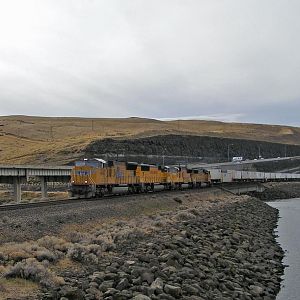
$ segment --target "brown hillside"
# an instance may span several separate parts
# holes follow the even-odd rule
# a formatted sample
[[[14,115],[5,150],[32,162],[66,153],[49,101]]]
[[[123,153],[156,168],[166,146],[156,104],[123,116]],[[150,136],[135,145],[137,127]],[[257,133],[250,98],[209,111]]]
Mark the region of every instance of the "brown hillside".
[[[62,164],[69,162],[82,154],[82,150],[92,141],[105,138],[126,138],[130,137],[134,138],[165,134],[185,134],[200,135],[257,140],[300,145],[300,128],[295,127],[272,125],[249,124],[235,123],[227,123],[212,121],[189,121],[185,120],[175,121],[161,121],[150,119],[137,118],[115,119],[101,118],[103,119],[54,117],[55,118],[43,117],[19,116],[5,116],[0,118],[0,163],[5,164],[27,163]]]

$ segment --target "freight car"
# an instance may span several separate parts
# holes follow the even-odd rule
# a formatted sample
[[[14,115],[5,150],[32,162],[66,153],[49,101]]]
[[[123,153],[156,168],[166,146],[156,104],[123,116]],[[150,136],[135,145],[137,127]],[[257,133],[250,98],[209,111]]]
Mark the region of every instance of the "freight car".
[[[149,191],[179,189],[206,186],[213,184],[240,182],[256,182],[279,181],[287,181],[300,180],[300,174],[276,173],[254,172],[248,171],[222,170],[217,168],[211,169],[188,169],[184,167],[175,167],[159,166],[147,164],[140,164],[133,162],[106,161],[99,159],[83,159],[85,160],[76,162],[71,175],[71,196],[77,198],[88,198],[101,197],[107,194],[132,193],[151,192]]]
[[[228,170],[214,169],[208,169],[211,175],[211,183],[222,183],[245,182],[257,182],[280,181],[300,181],[300,174],[280,173],[270,173],[262,172],[244,171]]]

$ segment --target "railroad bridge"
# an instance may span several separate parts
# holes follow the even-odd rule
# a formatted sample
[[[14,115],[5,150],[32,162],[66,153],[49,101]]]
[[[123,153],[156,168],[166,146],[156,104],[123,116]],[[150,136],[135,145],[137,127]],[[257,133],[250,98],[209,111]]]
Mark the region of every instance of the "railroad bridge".
[[[70,166],[47,166],[25,165],[0,165],[0,183],[8,184],[12,184],[14,188],[14,197],[16,202],[21,202],[21,184],[28,182],[29,178],[36,177],[34,178],[39,178],[41,185],[41,189],[42,197],[45,198],[47,197],[47,182],[70,182],[70,179],[72,167]]]

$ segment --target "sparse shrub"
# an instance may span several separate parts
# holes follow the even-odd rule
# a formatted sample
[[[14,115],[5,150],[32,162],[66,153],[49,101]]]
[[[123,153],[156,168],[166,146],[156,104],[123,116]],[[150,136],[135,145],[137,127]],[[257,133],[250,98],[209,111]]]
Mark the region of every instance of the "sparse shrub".
[[[126,222],[122,221],[123,220],[119,220],[114,224],[117,226],[122,227],[126,225]]]
[[[103,252],[107,252],[112,251],[116,249],[116,245],[112,242],[106,243],[105,241],[101,246]]]
[[[126,240],[134,240],[139,239],[145,236],[145,232],[139,228],[127,228],[123,230],[116,233],[114,237],[114,241],[117,242],[123,241]]]
[[[31,250],[34,251],[38,251],[40,248],[37,244],[33,244],[31,247]]]
[[[114,238],[109,234],[102,236],[100,235],[93,239],[92,242],[92,243],[96,244],[100,246],[100,250],[104,252],[113,250],[115,249]]]
[[[7,272],[7,268],[1,265],[0,266],[0,277]]]
[[[41,261],[41,264],[46,268],[48,268],[50,264],[48,260],[44,259],[46,260]]]
[[[67,238],[70,242],[75,243],[89,243],[91,239],[91,235],[79,232],[72,231],[67,233]]]
[[[161,227],[161,228],[165,226],[166,224],[167,223],[161,220],[157,220],[153,222],[153,225],[157,227]]]
[[[2,252],[0,250],[0,261],[3,261],[7,259],[6,255]]]
[[[188,205],[180,205],[179,208],[179,210],[186,210],[190,208]]]
[[[0,284],[0,292],[6,292],[6,290],[3,284],[1,282]]]
[[[37,282],[44,286],[53,288],[58,286],[64,284],[63,278],[57,276],[45,268],[45,266],[37,261],[37,260],[33,258],[29,258],[20,262],[19,262],[12,267],[3,275],[7,278],[13,277],[17,277],[25,279],[29,279],[33,281]]]
[[[38,245],[52,251],[57,250],[63,252],[67,252],[68,249],[70,245],[70,243],[66,242],[64,239],[53,236],[45,236],[37,241]]]
[[[73,245],[72,245],[68,251],[67,256],[73,260],[79,262],[83,263],[83,262],[91,264],[98,264],[99,261],[97,257],[101,255],[101,247],[98,245],[93,244],[91,245],[86,246],[77,243]]]
[[[107,230],[103,229],[98,229],[95,233],[95,235],[99,236],[100,235],[105,235],[107,232]]]
[[[30,258],[30,254],[27,252],[21,249],[19,250],[13,251],[8,254],[8,258],[9,260],[13,260],[15,262],[21,261],[25,259]]]
[[[77,243],[73,245],[68,249],[67,256],[69,257],[73,260],[75,261],[82,262],[84,261],[84,257],[86,254],[86,248],[84,246]]]
[[[95,254],[91,253],[86,255],[85,254],[84,260],[86,263],[93,264],[97,264],[99,263],[99,259],[98,258]]]
[[[35,254],[36,259],[39,261],[48,260],[50,262],[56,261],[58,257],[52,252],[51,252],[48,250],[40,250],[42,251],[37,251]]]
[[[155,217],[155,218],[152,223],[152,225],[156,227],[160,227],[160,228],[165,226],[170,223],[170,219],[165,217],[162,217],[158,215],[156,216]]]
[[[177,215],[176,214],[174,218],[178,221],[190,220],[195,218],[195,215],[187,211],[183,211],[179,212]]]
[[[87,246],[86,245],[87,250],[91,253],[96,254],[94,255],[100,256],[101,254],[102,247],[99,245],[95,244],[91,244]]]
[[[182,199],[181,199],[178,197],[174,197],[173,200],[178,203],[182,203]]]
[[[196,216],[200,215],[199,214],[199,211],[195,208],[190,208],[192,209],[188,209],[188,213],[190,213]]]

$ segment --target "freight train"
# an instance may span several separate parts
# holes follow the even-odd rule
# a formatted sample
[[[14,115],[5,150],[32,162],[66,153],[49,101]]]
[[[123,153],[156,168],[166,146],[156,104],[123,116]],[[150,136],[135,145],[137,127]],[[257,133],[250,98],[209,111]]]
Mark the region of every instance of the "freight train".
[[[300,180],[300,174],[276,173],[272,173],[228,170],[226,172],[216,168],[212,169],[190,169],[181,166],[175,167],[161,166],[146,164],[139,164],[134,162],[106,161],[97,158],[93,159],[86,159],[76,162],[71,174],[71,197],[78,198],[90,198],[101,197],[107,194],[112,194],[127,193],[131,194],[161,190],[167,190],[211,186],[212,184],[238,182],[246,182],[251,181],[255,182]]]

